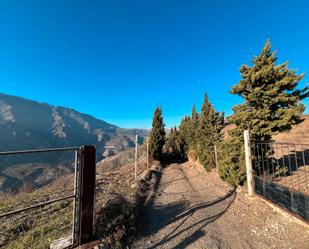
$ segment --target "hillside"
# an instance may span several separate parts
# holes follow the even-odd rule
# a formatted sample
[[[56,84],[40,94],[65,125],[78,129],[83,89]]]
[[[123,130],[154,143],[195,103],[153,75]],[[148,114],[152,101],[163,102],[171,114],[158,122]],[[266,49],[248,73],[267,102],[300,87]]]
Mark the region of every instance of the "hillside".
[[[274,140],[277,142],[283,142],[300,144],[301,143],[305,144],[309,144],[309,115],[304,115],[304,121],[301,123],[295,126],[293,126],[292,130],[288,132],[283,132],[278,134],[274,136]]]
[[[293,126],[291,130],[287,132],[282,132],[273,136],[273,139],[277,142],[291,143],[302,144],[309,144],[309,115],[303,115],[304,121],[301,123],[297,125]],[[230,135],[227,133],[235,127],[233,124],[228,124],[222,131],[223,137],[226,138]]]
[[[69,108],[54,106],[0,93],[0,151],[41,148],[54,147],[75,146],[89,144],[96,144],[99,153],[101,156],[109,145],[113,146],[117,152],[131,146],[135,133],[144,137],[147,131],[139,129],[124,129],[95,118],[89,115],[81,113]]]
[[[72,217],[73,203],[69,199],[43,207],[34,209],[6,218],[0,218],[0,248],[49,248],[50,243],[57,239],[70,236],[72,227]],[[95,202],[96,207],[95,211],[96,229],[96,236],[112,236],[113,231],[108,227],[112,225],[107,223],[107,218],[103,215],[109,207],[110,203],[118,199],[120,196],[128,201],[135,195],[131,187],[134,182],[134,149],[130,148],[120,153],[97,163]],[[48,184],[40,188],[30,191],[24,189],[17,194],[0,193],[0,214],[39,203],[62,197],[73,193],[74,174],[67,172],[62,172],[59,176]],[[138,178],[140,179],[144,172],[147,171],[146,162],[146,147],[140,146],[138,152]],[[114,219],[113,227],[118,220],[117,216],[113,218],[107,217],[111,224]],[[100,223],[103,217],[104,223]]]
[[[142,138],[147,135],[148,130],[136,129],[124,129],[95,118],[89,115],[81,113],[69,108],[54,106],[0,93],[0,151],[9,151],[30,149],[77,146],[95,144],[97,148],[97,154],[98,160],[118,153],[130,147],[134,146],[135,135],[137,134]],[[16,189],[26,184],[32,187],[38,187],[48,183],[52,179],[55,174],[55,166],[61,164],[72,165],[72,156],[64,153],[60,154],[50,154],[31,155],[20,157],[0,157],[0,191],[7,188],[12,189]]]

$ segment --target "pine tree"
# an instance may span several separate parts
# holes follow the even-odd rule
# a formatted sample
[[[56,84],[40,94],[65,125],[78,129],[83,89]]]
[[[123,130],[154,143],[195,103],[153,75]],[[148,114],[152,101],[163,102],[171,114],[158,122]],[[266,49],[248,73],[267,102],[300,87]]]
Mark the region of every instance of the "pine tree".
[[[194,104],[192,107],[192,111],[191,115],[192,123],[193,127],[191,127],[195,130],[197,129],[199,122],[199,115],[196,111]]]
[[[149,152],[152,157],[156,160],[160,160],[159,161],[163,160],[163,152],[162,150],[165,143],[165,135],[166,135],[165,131],[165,127],[162,114],[162,109],[158,108],[156,108],[153,116],[152,129],[150,136],[149,148]]]
[[[176,127],[172,128],[171,127],[170,133],[169,133],[164,147],[165,155],[166,160],[170,162],[175,162],[184,160],[186,158],[185,145],[183,140],[179,132]]]
[[[191,145],[192,138],[196,138],[194,137],[195,131],[192,129],[191,124],[191,119],[189,116],[185,116],[181,121],[180,125],[179,126],[179,130],[180,136],[184,143],[184,148],[186,152],[188,152],[189,146],[190,143]]]
[[[198,126],[199,120],[199,114],[196,112],[195,107],[193,104],[192,108],[192,112],[191,117],[187,116],[184,117],[181,122],[179,128],[180,135],[185,145],[185,151],[188,152],[190,148],[191,149],[193,150],[195,149],[196,139],[196,131]]]
[[[243,142],[241,142],[239,137],[230,137],[227,139],[222,141],[219,145],[219,150],[222,153],[219,153],[218,172],[221,178],[229,183],[234,186],[238,186],[238,185],[242,184],[245,178],[245,163],[244,146]]]
[[[297,75],[295,70],[289,69],[287,62],[282,64],[276,65],[277,58],[275,52],[271,52],[271,44],[268,39],[259,56],[254,57],[252,66],[242,65],[240,71],[242,79],[232,89],[231,93],[241,96],[244,100],[243,104],[238,105],[233,108],[234,113],[229,120],[236,125],[238,136],[242,136],[242,131],[246,129],[250,130],[253,138],[259,140],[270,140],[272,135],[278,132],[290,130],[292,126],[297,124],[303,121],[302,114],[305,108],[301,101],[309,95],[308,88],[306,87],[300,90],[296,89],[297,85],[303,79],[304,74]]]
[[[196,111],[194,104],[192,107],[191,120],[191,130],[189,134],[191,138],[190,140],[189,147],[191,148],[195,148],[196,146],[196,133],[199,123],[199,115]]]
[[[231,93],[241,96],[245,102],[233,108],[234,114],[230,117],[229,121],[237,126],[230,133],[231,137],[222,143],[223,149],[226,148],[224,155],[221,159],[219,172],[222,178],[234,185],[240,184],[245,178],[245,170],[243,148],[243,131],[247,129],[251,131],[252,138],[256,140],[266,141],[271,140],[273,134],[283,131],[290,130],[292,126],[297,124],[303,121],[302,114],[305,108],[301,101],[309,95],[308,88],[306,87],[300,90],[296,89],[298,84],[303,78],[303,74],[297,75],[295,70],[289,69],[287,62],[279,65],[276,64],[277,59],[276,52],[271,52],[271,42],[267,40],[259,56],[255,56],[252,62],[253,66],[243,65],[240,67],[241,79],[238,84],[232,87]],[[265,157],[271,154],[271,151],[263,151]]]
[[[196,130],[196,144],[195,146],[199,162],[208,170],[209,170],[215,166],[214,145],[219,141],[220,137],[220,133],[223,126],[221,114],[215,111],[208,99],[208,97],[205,93],[204,102],[202,107],[200,116],[198,126]]]

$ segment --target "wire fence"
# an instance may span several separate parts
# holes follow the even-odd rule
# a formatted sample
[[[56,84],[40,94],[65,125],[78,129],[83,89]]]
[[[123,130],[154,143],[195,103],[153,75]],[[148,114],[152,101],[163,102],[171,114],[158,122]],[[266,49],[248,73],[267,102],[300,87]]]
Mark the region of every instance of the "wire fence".
[[[84,228],[80,222],[83,206],[82,193],[87,194],[87,188],[91,187],[91,182],[85,178],[89,169],[85,158],[84,151],[80,148],[61,148],[57,149],[32,150],[8,152],[0,152],[0,248],[10,249],[21,248],[61,248],[70,247],[80,244]],[[95,204],[94,215],[96,220],[100,220],[104,222],[102,227],[106,227],[106,217],[102,217],[102,211],[111,201],[120,197],[129,202],[133,195],[132,186],[144,176],[150,164],[146,144],[137,147],[137,152],[132,148],[102,161],[97,164],[95,184]],[[89,222],[89,226],[92,234],[92,226]]]
[[[254,141],[252,146],[253,156],[253,163],[254,175],[266,181],[276,183],[287,187],[291,189],[305,194],[309,194],[309,145],[305,144],[280,143],[276,142],[270,142]]]
[[[303,144],[283,143],[259,141],[253,141],[251,151],[252,158],[253,178],[252,176],[254,192],[291,212],[295,215],[309,222],[309,212],[308,208],[309,204],[309,174],[308,161],[309,157],[308,150],[309,145]],[[248,164],[247,167],[251,168]]]
[[[73,245],[75,241],[76,224],[75,220],[77,176],[78,166],[78,152],[79,148],[72,147],[68,148],[17,151],[0,153],[0,248],[49,248],[52,243],[60,238],[67,238],[66,243],[67,246]]]

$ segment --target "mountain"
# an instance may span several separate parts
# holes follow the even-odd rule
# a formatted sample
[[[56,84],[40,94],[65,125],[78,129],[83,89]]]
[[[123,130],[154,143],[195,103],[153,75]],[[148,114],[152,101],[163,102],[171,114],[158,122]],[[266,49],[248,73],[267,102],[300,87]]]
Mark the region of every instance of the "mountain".
[[[149,131],[141,129],[128,129],[120,128],[114,125],[86,114],[81,113],[69,108],[54,106],[0,93],[0,151],[6,151],[32,149],[76,146],[96,144],[97,150],[97,157],[100,159],[116,154],[130,147],[133,147],[136,133],[141,137],[140,143]],[[42,175],[51,175],[46,170],[50,171],[50,165],[53,161],[55,156],[42,155],[44,156],[28,158],[25,156],[17,160],[16,157],[8,159],[0,158],[0,190],[2,185],[8,185],[14,183],[18,185],[22,184],[23,180],[20,175],[16,176],[19,171],[24,172],[23,176],[32,180],[40,177],[42,183]],[[21,166],[16,168],[16,164]],[[11,178],[11,181],[6,181]]]

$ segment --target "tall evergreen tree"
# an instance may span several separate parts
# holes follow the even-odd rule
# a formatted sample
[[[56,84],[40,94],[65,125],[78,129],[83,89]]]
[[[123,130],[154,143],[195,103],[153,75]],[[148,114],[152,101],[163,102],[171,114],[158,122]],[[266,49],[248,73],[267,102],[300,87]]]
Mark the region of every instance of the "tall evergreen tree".
[[[182,137],[183,141],[185,144],[185,150],[188,152],[189,149],[193,149],[195,148],[196,138],[196,131],[198,126],[199,120],[199,114],[196,112],[195,107],[193,104],[192,108],[192,112],[191,117],[187,116],[186,116],[183,118],[179,127],[180,136]]]
[[[195,130],[192,129],[191,124],[191,119],[190,117],[186,115],[181,121],[181,122],[179,126],[179,130],[180,136],[182,139],[184,143],[184,148],[187,153],[190,145],[193,138],[195,139],[193,134],[195,134]]]
[[[194,104],[192,107],[191,120],[191,131],[189,135],[191,136],[190,142],[189,145],[190,148],[195,148],[196,144],[196,132],[198,128],[200,116],[199,115],[195,108]]]
[[[163,119],[162,113],[162,109],[160,108],[156,108],[153,116],[152,129],[150,136],[149,148],[149,152],[155,160],[163,160],[163,152],[162,150],[165,143],[165,134],[166,136],[165,129],[165,125]]]
[[[228,120],[237,126],[230,133],[230,138],[222,143],[222,148],[226,148],[224,155],[221,159],[219,172],[222,178],[228,181],[233,185],[237,185],[245,179],[245,173],[243,137],[243,130],[250,129],[252,139],[266,141],[271,139],[273,134],[283,131],[290,130],[292,126],[297,124],[303,121],[302,114],[305,108],[301,101],[309,95],[308,88],[296,89],[298,84],[303,78],[303,74],[297,75],[296,71],[288,68],[287,62],[279,65],[276,64],[277,59],[276,52],[271,52],[271,42],[267,40],[259,56],[255,56],[252,61],[253,65],[242,65],[240,69],[241,79],[232,89],[231,93],[241,96],[245,102],[233,108],[234,113]],[[270,155],[272,151],[263,151],[265,156]]]
[[[209,170],[215,166],[214,146],[218,141],[219,143],[220,133],[223,126],[220,125],[222,119],[220,113],[216,112],[211,104],[208,99],[208,97],[205,93],[204,102],[201,109],[201,114],[200,114],[198,126],[196,132],[196,149],[199,162],[208,170]]]
[[[297,85],[303,79],[304,74],[297,75],[296,71],[288,68],[288,63],[276,64],[277,59],[276,52],[271,52],[271,42],[267,40],[259,56],[254,57],[252,66],[242,65],[240,71],[242,79],[232,89],[231,93],[241,96],[245,102],[233,108],[234,113],[229,120],[236,125],[238,136],[242,136],[242,131],[246,129],[250,129],[254,139],[263,140],[270,140],[273,134],[282,131],[290,130],[292,126],[297,124],[303,121],[302,114],[305,108],[301,101],[309,95],[308,88],[296,89]]]
[[[174,161],[178,161],[182,160],[186,158],[185,148],[185,144],[180,134],[180,133],[176,127],[172,128],[171,128],[170,132],[167,137],[165,145],[165,149],[166,159],[171,162]]]
[[[199,122],[199,115],[196,111],[194,104],[192,107],[192,111],[191,115],[192,123],[193,127],[191,127],[195,130],[197,129]]]

